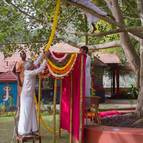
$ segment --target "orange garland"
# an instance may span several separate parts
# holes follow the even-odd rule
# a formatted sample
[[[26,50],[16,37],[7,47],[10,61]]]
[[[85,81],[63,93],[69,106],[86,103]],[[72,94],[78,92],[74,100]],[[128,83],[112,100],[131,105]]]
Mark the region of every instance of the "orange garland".
[[[59,74],[64,74],[71,70],[71,68],[75,62],[76,60],[77,54],[72,54],[71,58],[70,59],[67,64],[63,67],[59,67],[55,65],[49,60],[48,61],[48,66],[54,73]]]

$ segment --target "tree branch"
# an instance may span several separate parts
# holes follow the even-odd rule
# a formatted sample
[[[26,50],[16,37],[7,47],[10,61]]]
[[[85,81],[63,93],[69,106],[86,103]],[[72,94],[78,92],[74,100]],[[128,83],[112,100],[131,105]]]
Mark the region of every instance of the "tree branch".
[[[72,4],[86,10],[90,13],[96,16],[97,17],[102,19],[110,23],[111,24],[115,25],[121,28],[117,30],[118,31],[114,33],[117,33],[122,32],[127,30],[125,29],[129,29],[128,32],[133,33],[131,34],[135,35],[140,38],[143,39],[143,35],[139,33],[136,32],[138,31],[135,31],[127,27],[123,27],[118,23],[110,18],[106,16],[100,15],[95,11],[90,9],[87,7],[82,7],[85,6],[78,3],[72,1],[68,1],[69,4]],[[38,22],[42,24],[46,24],[46,21],[41,20],[37,18],[34,16],[33,16],[22,10],[17,6],[13,3],[11,1],[10,3],[11,5],[20,12],[24,14],[25,16],[26,14],[29,18],[33,19]],[[100,36],[100,34],[98,35],[98,34],[96,35],[95,33],[95,37],[96,36]],[[108,35],[108,31],[106,34],[105,32],[105,35]],[[102,37],[102,32],[101,35]],[[103,35],[104,36],[104,32]],[[110,32],[109,33],[110,35]],[[111,33],[112,35],[112,32]]]
[[[99,14],[95,11],[92,9],[91,9],[88,7],[80,3],[75,2],[71,0],[70,0],[65,1],[69,4],[74,5],[72,6],[78,7],[88,12],[96,17],[98,17],[98,18],[108,22],[109,23],[114,25],[120,27],[120,24],[113,20],[107,16],[104,16]]]
[[[89,50],[98,50],[110,48],[115,47],[120,47],[120,41],[114,41],[110,42],[101,44],[93,45],[87,45],[89,48]],[[42,43],[40,44],[44,44],[48,41],[36,41],[32,42],[30,41],[27,41],[23,42],[16,42],[12,43],[14,42],[8,43],[0,43],[0,48],[4,48],[1,46],[12,45],[22,45],[20,44],[24,45],[27,44],[25,45],[30,44],[37,44]],[[55,37],[54,42],[61,42],[61,41],[66,43],[74,47],[79,48],[83,45],[85,44],[77,43],[76,43],[72,41],[63,39],[64,38],[56,38]]]
[[[127,33],[136,40],[139,41],[142,39],[136,36],[131,33]]]
[[[19,41],[15,42],[11,42],[5,43],[0,43],[0,46],[12,45],[25,44],[35,44],[42,43],[40,44],[48,42],[47,41],[47,40],[45,41],[29,41],[17,42]]]
[[[38,22],[44,24],[46,24],[46,21],[41,20],[37,18],[34,16],[33,16],[22,10],[17,6],[13,3],[12,2],[8,3],[10,4],[17,10],[25,15],[26,15],[30,18],[33,19]]]
[[[94,46],[95,45],[88,45],[88,46],[90,50],[98,50],[111,48],[118,47],[122,46],[120,45],[120,41],[114,41],[110,42],[101,44],[98,44]]]
[[[82,3],[75,2],[71,0],[68,0],[66,1],[67,3],[80,8],[88,12],[98,18],[108,22],[109,23],[114,25],[122,29],[126,29],[125,26],[120,23],[115,21],[115,20],[112,19],[107,16],[105,16],[98,14],[95,10],[91,9],[85,5],[81,4]],[[131,31],[131,33],[143,39],[143,35],[142,34]]]
[[[116,41],[114,41],[106,43],[94,45],[87,45],[90,51],[91,50],[98,50],[111,48],[116,47],[120,47],[121,45],[120,46],[120,41],[118,40]],[[63,39],[62,38],[57,38],[56,41],[60,42],[58,41],[62,41],[69,44],[69,45],[73,46],[77,48],[79,48],[84,44],[78,43],[76,43],[72,41]]]
[[[125,32],[135,32],[135,30],[137,34],[138,33],[143,32],[143,26],[138,26],[140,27],[131,27],[124,29],[116,29],[105,32],[101,32],[95,33],[91,34],[93,33],[89,33],[81,32],[83,33],[79,32],[73,32],[75,33],[69,32],[69,33],[82,36],[88,35],[86,36],[98,36],[96,37],[100,36],[104,36],[118,33]]]

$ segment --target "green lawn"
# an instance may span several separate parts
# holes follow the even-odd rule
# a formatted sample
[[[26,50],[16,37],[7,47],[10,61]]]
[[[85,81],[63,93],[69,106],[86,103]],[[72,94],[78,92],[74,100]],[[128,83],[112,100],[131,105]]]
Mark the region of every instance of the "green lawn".
[[[0,143],[16,143],[14,142],[16,141],[12,142],[14,127],[14,118],[12,117],[0,117]],[[53,143],[53,137],[52,133],[48,132],[48,131],[41,123],[41,130],[40,130],[42,138],[42,143]],[[57,143],[68,143],[68,134],[64,132],[63,131],[62,136],[60,139],[57,135]],[[45,116],[43,117],[46,122],[47,122],[48,126],[52,127],[53,123],[52,125],[53,121],[52,123],[52,116]],[[58,129],[58,122],[57,123],[57,131]],[[57,121],[58,121],[58,117],[57,116]]]

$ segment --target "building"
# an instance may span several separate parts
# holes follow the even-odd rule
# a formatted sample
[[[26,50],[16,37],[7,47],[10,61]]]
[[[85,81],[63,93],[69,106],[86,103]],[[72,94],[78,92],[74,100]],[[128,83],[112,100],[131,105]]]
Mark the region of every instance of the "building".
[[[17,97],[17,78],[15,74],[13,72],[9,71],[10,72],[5,72],[1,74],[0,75],[0,110],[11,111],[15,110],[16,109]]]
[[[105,88],[105,96],[113,98],[126,98],[129,91],[129,87],[130,89],[131,85],[135,85],[135,82],[136,78],[133,72],[128,64],[124,65],[121,62],[119,58],[116,54],[106,53],[94,53],[94,57],[98,58],[101,61],[105,64],[104,68],[105,69],[98,73],[102,74],[104,70],[104,73],[102,79],[104,90]]]

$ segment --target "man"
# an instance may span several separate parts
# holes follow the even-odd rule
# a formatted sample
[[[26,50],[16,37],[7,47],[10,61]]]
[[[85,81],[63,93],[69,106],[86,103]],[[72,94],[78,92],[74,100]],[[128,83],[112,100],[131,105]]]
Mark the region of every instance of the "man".
[[[24,77],[24,64],[26,60],[26,53],[23,51],[21,51],[20,54],[21,60],[18,62],[17,62],[16,66],[16,70],[18,78],[18,84],[21,88],[23,83]]]
[[[25,62],[24,67],[24,80],[22,89],[20,97],[20,113],[18,127],[18,134],[21,135],[27,135],[35,132],[38,131],[38,127],[36,117],[36,111],[34,103],[34,95],[35,89],[36,75],[37,75],[43,71],[46,65],[46,60],[41,64],[39,68],[35,68],[40,62],[44,57],[44,54],[43,54],[39,56],[37,60],[33,63],[32,60],[29,60]],[[45,54],[48,56],[49,53]]]
[[[20,96],[23,82],[24,78],[24,64],[26,61],[26,53],[23,51],[21,51],[20,54],[21,60],[17,62],[16,66],[16,70],[18,82],[18,89],[17,104],[17,109],[18,107],[17,112],[17,117],[19,113],[20,100]]]
[[[87,46],[83,46],[80,48],[80,52],[84,54],[86,54],[87,58],[86,56],[86,70],[85,68],[86,80],[85,78],[86,82],[85,80],[86,84],[85,83],[86,87],[85,85],[86,89],[86,96],[90,96],[91,82],[91,72],[90,74],[91,66],[91,59],[89,55],[88,54],[88,47]]]

